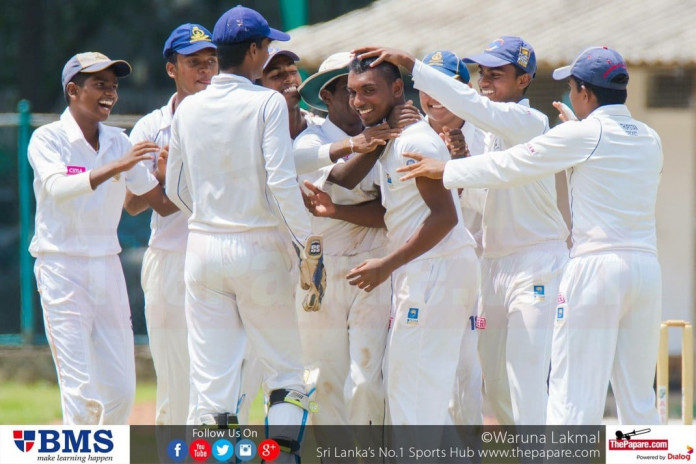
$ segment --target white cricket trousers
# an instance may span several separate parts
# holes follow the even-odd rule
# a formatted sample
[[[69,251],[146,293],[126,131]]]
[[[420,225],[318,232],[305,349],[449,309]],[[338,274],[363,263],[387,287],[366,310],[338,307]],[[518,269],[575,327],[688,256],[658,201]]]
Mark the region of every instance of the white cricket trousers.
[[[185,268],[186,296],[186,316],[189,332],[189,351],[191,363],[191,378],[197,399],[190,417],[194,424],[200,424],[200,417],[205,414],[232,413],[236,412],[241,388],[241,369],[248,341],[254,354],[264,368],[264,390],[267,396],[273,390],[284,388],[305,392],[299,331],[294,306],[291,259],[278,231],[271,229],[229,234],[209,234],[191,231],[188,237]],[[269,410],[268,425],[300,425],[304,411],[292,404],[281,404]]]
[[[190,405],[188,337],[184,305],[185,293],[184,273],[185,253],[154,248],[148,248],[143,257],[141,282],[145,298],[145,314],[149,338],[149,344],[157,379],[155,425],[186,425]]]
[[[478,344],[484,383],[484,398],[499,423],[505,425],[543,425],[546,420],[546,407],[548,398],[547,383],[549,371],[556,299],[563,270],[568,260],[568,250],[565,242],[548,242],[499,258],[483,258],[482,263],[482,282],[479,314],[485,321],[485,329],[479,330]]]
[[[571,259],[563,275],[556,312],[552,351],[552,365],[549,389],[548,425],[586,425],[601,424],[609,381],[616,399],[619,422],[623,424],[659,424],[653,385],[659,340],[662,294],[661,271],[656,255],[644,252],[619,251],[586,255]]]
[[[462,339],[469,317],[474,314],[480,278],[479,262],[473,247],[468,247],[444,257],[414,260],[396,270],[392,275],[392,310],[393,318],[388,338],[385,363],[388,421],[388,425],[441,425],[450,423],[448,407],[452,395]]]
[[[483,425],[482,372],[478,351],[478,343],[477,316],[473,313],[466,321],[465,328],[460,349],[460,355],[457,367],[454,389],[449,407],[449,411],[452,425]]]
[[[101,257],[80,257],[57,254],[41,254],[35,262],[35,274],[42,307],[46,334],[55,363],[61,394],[63,421],[64,425],[127,425],[135,393],[134,343],[127,290],[120,261],[117,255]]]
[[[327,272],[327,287],[320,312],[307,312],[302,309],[301,302],[305,292],[298,291],[298,317],[302,339],[305,364],[309,370],[318,369],[314,398],[320,409],[312,415],[312,425],[382,425],[384,420],[384,396],[382,366],[389,323],[391,290],[388,281],[368,293],[349,284],[346,276],[350,270],[376,254],[371,252],[350,256],[324,256],[324,262]]]

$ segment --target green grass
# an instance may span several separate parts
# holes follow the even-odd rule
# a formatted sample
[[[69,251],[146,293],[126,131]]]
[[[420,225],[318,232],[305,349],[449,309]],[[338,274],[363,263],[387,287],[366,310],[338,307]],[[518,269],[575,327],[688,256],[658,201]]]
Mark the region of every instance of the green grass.
[[[10,381],[0,384],[0,424],[20,425],[25,424],[57,424],[61,422],[60,392],[58,387],[55,383],[45,382],[27,384]],[[154,382],[139,382],[136,387],[135,404],[142,403],[155,402],[156,392],[156,386]],[[256,425],[263,425],[265,414],[263,404],[263,396],[260,390],[252,403],[250,414],[250,423]]]
[[[6,382],[0,385],[0,424],[40,424],[61,423],[62,415],[60,403],[60,392],[57,384],[46,382],[28,384],[13,382]],[[138,383],[136,389],[135,403],[155,402],[156,388],[154,383]]]
[[[25,384],[13,382],[7,382],[0,385],[0,424],[45,424],[54,423],[61,420],[60,392],[56,384],[46,382],[31,384]]]

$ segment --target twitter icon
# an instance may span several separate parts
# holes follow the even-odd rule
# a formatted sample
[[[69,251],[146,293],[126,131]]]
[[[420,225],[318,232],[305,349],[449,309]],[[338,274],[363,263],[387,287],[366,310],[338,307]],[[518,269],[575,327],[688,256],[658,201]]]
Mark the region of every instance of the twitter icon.
[[[236,445],[236,455],[239,460],[244,462],[252,460],[256,454],[256,447],[255,443],[250,440],[246,439],[241,439]]]
[[[234,455],[235,449],[231,442],[225,439],[219,439],[213,444],[212,449],[212,453],[214,457],[217,461],[225,462],[230,460]]]

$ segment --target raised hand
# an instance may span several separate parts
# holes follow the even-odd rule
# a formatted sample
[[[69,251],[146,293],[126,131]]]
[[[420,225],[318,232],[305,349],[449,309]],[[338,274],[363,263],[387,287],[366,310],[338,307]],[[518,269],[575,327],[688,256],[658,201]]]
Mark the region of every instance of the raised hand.
[[[452,159],[462,158],[470,156],[470,155],[462,130],[457,128],[451,129],[444,125],[443,132],[439,135],[445,143]]]
[[[302,185],[310,191],[309,195],[302,190],[302,196],[306,207],[314,216],[321,217],[333,217],[336,211],[335,205],[328,194],[314,185],[306,179]]]
[[[417,177],[425,177],[433,179],[442,179],[446,162],[427,157],[417,153],[404,153],[403,156],[416,160],[417,162],[412,164],[408,164],[397,169],[396,172],[403,172],[408,173],[400,178],[401,181],[405,181]]]
[[[380,146],[386,145],[387,141],[397,137],[400,135],[401,129],[395,128],[391,128],[389,124],[385,122],[378,125],[366,128],[361,134],[351,137],[352,142],[352,152],[357,153],[370,153]]]
[[[386,61],[398,66],[402,66],[410,72],[412,72],[416,60],[415,57],[404,51],[392,48],[369,46],[353,49],[351,53],[361,60],[366,58],[377,57],[377,59],[370,65],[373,67],[378,65],[384,61]]]
[[[414,123],[422,119],[422,117],[417,107],[414,105],[412,100],[408,100],[406,103],[397,105],[391,111],[387,119],[389,126],[395,128],[402,128]]]

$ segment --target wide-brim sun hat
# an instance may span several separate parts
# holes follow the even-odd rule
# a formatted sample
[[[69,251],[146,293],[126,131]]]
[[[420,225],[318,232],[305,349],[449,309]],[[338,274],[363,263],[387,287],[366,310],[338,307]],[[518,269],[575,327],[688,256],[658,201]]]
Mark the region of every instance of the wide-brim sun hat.
[[[298,89],[301,96],[306,103],[313,108],[327,112],[327,107],[320,96],[320,91],[334,80],[340,77],[348,74],[349,70],[348,66],[353,57],[349,52],[340,52],[331,55],[324,60],[320,66],[318,72],[307,78]]]

